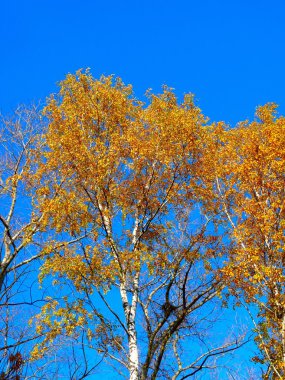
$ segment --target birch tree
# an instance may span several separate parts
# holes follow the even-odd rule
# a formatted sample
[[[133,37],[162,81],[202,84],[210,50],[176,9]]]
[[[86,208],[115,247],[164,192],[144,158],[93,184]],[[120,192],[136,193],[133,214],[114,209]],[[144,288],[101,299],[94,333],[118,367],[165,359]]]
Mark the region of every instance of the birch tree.
[[[50,98],[44,112],[49,124],[34,176],[37,190],[37,209],[47,227],[62,236],[62,246],[48,253],[42,268],[41,278],[49,276],[63,289],[74,288],[77,292],[76,298],[67,296],[51,300],[37,317],[38,333],[45,334],[45,339],[34,348],[33,359],[40,358],[60,335],[73,336],[85,330],[86,344],[95,356],[100,355],[122,375],[132,380],[143,379],[185,379],[206,368],[216,368],[216,358],[242,345],[240,336],[225,337],[218,342],[206,337],[205,331],[214,323],[214,314],[210,315],[220,304],[218,296],[222,293],[223,285],[216,272],[223,254],[223,247],[211,224],[199,211],[200,196],[197,184],[197,176],[204,139],[207,132],[206,121],[199,108],[195,106],[191,95],[186,95],[183,102],[179,104],[173,92],[165,87],[161,95],[148,95],[147,105],[134,99],[131,87],[112,77],[103,77],[95,81],[88,72],[79,72],[75,75],[68,75],[61,85],[59,94]],[[71,246],[64,245],[64,239],[71,236],[75,239],[83,235],[87,236]],[[186,343],[191,341],[202,342],[195,353]]]
[[[28,181],[27,177],[28,171],[28,162],[42,123],[38,113],[36,107],[19,107],[11,117],[1,117],[0,136],[0,238],[1,242],[0,249],[0,357],[1,375],[4,379],[20,376],[24,364],[23,347],[35,338],[35,331],[28,327],[27,323],[30,316],[28,309],[33,307],[37,300],[29,289],[32,285],[36,278],[36,273],[31,276],[33,262],[38,259],[40,251],[34,243],[39,242],[37,236],[40,224],[40,216],[32,212],[32,201],[27,190]]]
[[[44,214],[37,211],[34,207],[35,200],[32,188],[32,178],[30,174],[36,152],[35,147],[39,148],[41,141],[40,136],[44,129],[44,122],[36,107],[27,107],[21,106],[11,116],[1,117],[0,136],[0,268],[0,377],[9,379],[21,375],[23,368],[27,369],[27,363],[32,344],[39,336],[28,322],[39,307],[46,303],[43,289],[39,292],[38,285],[38,278],[39,260],[43,251],[47,252],[51,247],[56,248],[51,237],[43,224]],[[66,243],[71,244],[73,240]]]
[[[212,186],[213,194],[204,204],[210,215],[216,215],[229,234],[232,244],[228,254],[229,261],[223,270],[223,274],[231,290],[247,307],[254,305],[259,309],[258,319],[254,318],[256,341],[261,353],[253,358],[257,362],[265,365],[267,369],[264,374],[264,379],[282,379],[285,375],[285,327],[284,251],[284,223],[285,179],[284,175],[285,151],[285,118],[276,116],[276,104],[268,104],[257,109],[256,121],[239,123],[236,128],[229,129],[221,124],[216,125],[209,139],[204,158],[204,182],[204,189]]]

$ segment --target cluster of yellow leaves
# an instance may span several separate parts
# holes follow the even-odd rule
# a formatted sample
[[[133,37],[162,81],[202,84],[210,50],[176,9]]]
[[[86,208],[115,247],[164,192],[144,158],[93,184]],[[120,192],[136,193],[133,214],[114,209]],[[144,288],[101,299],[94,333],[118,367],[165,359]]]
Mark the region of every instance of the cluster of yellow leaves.
[[[112,260],[108,263],[105,259],[107,253],[97,247],[92,247],[88,244],[84,249],[84,255],[77,252],[81,249],[76,245],[71,246],[62,244],[62,248],[51,249],[48,253],[48,255],[41,268],[40,278],[41,282],[48,275],[52,275],[52,277],[56,279],[56,277],[69,279],[79,292],[87,289],[92,294],[92,286],[101,287],[106,287],[113,281],[116,274],[115,265]],[[55,250],[57,253],[52,254]],[[55,284],[58,282],[55,279]]]
[[[49,226],[57,232],[67,232],[77,236],[85,227],[94,228],[100,235],[108,229],[113,230],[121,214],[122,235],[126,240],[124,246],[130,246],[127,252],[119,247],[120,262],[128,267],[140,268],[140,258],[147,254],[144,244],[148,246],[155,234],[150,238],[150,231],[142,231],[142,226],[147,224],[153,216],[166,214],[168,209],[178,204],[183,208],[183,203],[188,204],[189,181],[195,171],[206,120],[194,104],[191,96],[186,95],[183,103],[179,104],[172,90],[165,87],[161,96],[149,95],[149,105],[145,106],[134,98],[131,87],[124,85],[120,79],[115,80],[110,76],[94,80],[88,72],[79,72],[75,75],[69,75],[61,84],[59,96],[51,96],[44,114],[50,120],[42,155],[39,159],[34,181],[38,183],[37,204],[44,216],[42,224],[45,228]],[[128,232],[135,218],[139,220],[142,246],[136,248],[140,254],[133,252],[132,241],[132,231]],[[105,243],[116,257],[109,235]],[[54,259],[51,265],[57,268],[59,263]],[[93,243],[105,245],[101,241],[95,240]],[[114,272],[117,264],[113,262]],[[156,229],[163,228],[163,224]]]
[[[61,303],[48,297],[46,299],[46,303],[42,308],[41,313],[34,318],[36,325],[36,333],[44,336],[44,339],[34,347],[31,356],[32,361],[42,358],[45,353],[59,335],[70,337],[75,337],[80,329],[94,319],[95,316],[91,312],[87,312],[82,300],[78,299],[70,303],[65,298]]]

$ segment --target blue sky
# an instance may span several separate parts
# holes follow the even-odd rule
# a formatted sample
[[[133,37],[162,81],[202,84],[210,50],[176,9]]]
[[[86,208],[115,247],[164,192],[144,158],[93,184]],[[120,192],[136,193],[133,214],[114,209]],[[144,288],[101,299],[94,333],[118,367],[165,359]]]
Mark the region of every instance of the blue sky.
[[[104,0],[7,0],[1,2],[0,9],[0,80],[0,110],[5,113],[10,112],[20,103],[44,100],[52,92],[57,90],[56,84],[69,72],[74,72],[80,68],[90,67],[94,76],[111,73],[122,77],[126,83],[132,83],[139,98],[149,86],[158,92],[163,83],[175,88],[178,95],[188,92],[194,93],[201,108],[212,120],[224,120],[233,124],[239,120],[252,117],[256,106],[272,100],[280,105],[280,113],[285,111],[285,102],[283,93],[285,86],[285,31],[284,20],[285,4],[283,0],[242,0],[238,1],[220,0],[174,0],[130,0],[124,1]]]

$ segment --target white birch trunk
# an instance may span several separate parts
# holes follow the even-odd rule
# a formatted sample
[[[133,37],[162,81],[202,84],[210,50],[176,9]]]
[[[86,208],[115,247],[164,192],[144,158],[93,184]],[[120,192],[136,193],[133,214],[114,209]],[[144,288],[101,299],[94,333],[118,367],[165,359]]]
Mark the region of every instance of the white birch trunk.
[[[138,380],[139,376],[139,358],[138,353],[137,338],[135,322],[136,312],[138,297],[137,289],[138,279],[138,273],[134,280],[135,289],[132,298],[132,304],[130,305],[128,300],[126,288],[125,283],[120,284],[120,293],[125,315],[126,320],[127,324],[128,342],[129,348],[129,361],[128,366],[130,374],[129,380]]]
[[[121,270],[120,283],[120,294],[125,315],[127,328],[129,349],[129,363],[128,367],[130,374],[129,380],[138,380],[139,376],[139,362],[137,340],[137,336],[136,332],[135,321],[136,311],[138,299],[138,287],[139,273],[137,273],[133,281],[134,291],[132,297],[132,301],[130,305],[127,293],[127,283],[124,271],[120,261],[119,253],[117,251],[115,243],[112,237],[112,233],[111,222],[109,217],[105,215],[105,210],[98,198],[98,206],[102,216],[102,220],[108,237],[111,243],[111,248],[113,252],[115,260],[117,261]],[[137,239],[138,227],[138,219],[136,218],[132,242],[135,250],[136,241]]]
[[[127,325],[129,337],[129,354],[130,376],[130,380],[138,380],[139,376],[139,358],[137,340],[137,336],[135,322],[138,299],[139,274],[139,270],[135,276],[133,282],[133,289],[132,302],[130,307],[127,321]],[[136,248],[138,232],[139,223],[137,214],[135,220],[135,225],[133,231],[133,237],[132,242],[134,251],[136,251]]]
[[[139,360],[136,329],[135,323],[136,311],[138,299],[138,282],[139,274],[137,273],[134,280],[134,291],[132,299],[132,303],[130,308],[128,322],[127,326],[129,335],[129,350],[130,380],[138,380],[139,372]]]
[[[135,329],[135,325],[132,321],[129,325],[128,329],[129,335],[129,361],[130,375],[129,379],[132,380],[138,380],[139,372],[139,359],[138,355],[137,338]]]

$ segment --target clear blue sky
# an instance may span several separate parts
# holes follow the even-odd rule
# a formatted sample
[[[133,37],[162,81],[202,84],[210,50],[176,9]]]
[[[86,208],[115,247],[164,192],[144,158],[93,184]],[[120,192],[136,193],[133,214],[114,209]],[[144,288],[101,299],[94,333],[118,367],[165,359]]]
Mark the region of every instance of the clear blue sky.
[[[101,0],[2,0],[0,7],[0,44],[0,110],[5,113],[11,111],[20,103],[27,103],[41,99],[56,91],[56,83],[64,78],[65,74],[89,66],[94,76],[111,73],[122,77],[125,82],[133,84],[137,96],[141,96],[147,88],[151,87],[157,92],[163,83],[174,87],[179,95],[189,91],[195,93],[200,107],[213,120],[225,120],[232,123],[245,118],[252,118],[256,106],[271,100],[280,104],[280,112],[285,113],[284,91],[285,87],[285,0],[207,0],[140,0],[115,1]]]

